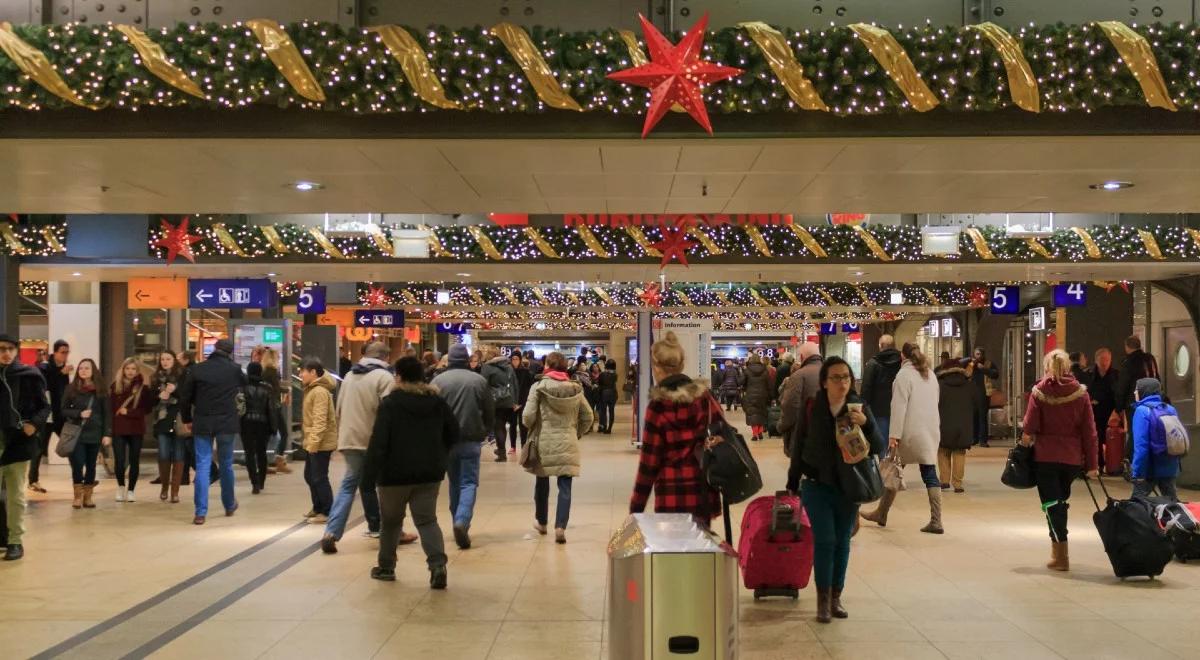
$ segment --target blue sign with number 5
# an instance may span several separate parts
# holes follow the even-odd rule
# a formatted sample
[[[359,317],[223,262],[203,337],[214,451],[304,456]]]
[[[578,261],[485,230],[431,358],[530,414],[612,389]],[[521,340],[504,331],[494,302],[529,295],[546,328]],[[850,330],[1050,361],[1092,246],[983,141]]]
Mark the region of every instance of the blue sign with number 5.
[[[1020,287],[1016,285],[991,286],[989,302],[991,313],[995,314],[1012,315],[1018,314],[1020,310]]]
[[[326,286],[308,286],[301,289],[297,297],[297,313],[302,314],[324,314],[326,311]]]
[[[1056,307],[1085,306],[1087,298],[1087,285],[1082,283],[1069,283],[1067,284],[1058,284],[1053,287],[1053,302]]]

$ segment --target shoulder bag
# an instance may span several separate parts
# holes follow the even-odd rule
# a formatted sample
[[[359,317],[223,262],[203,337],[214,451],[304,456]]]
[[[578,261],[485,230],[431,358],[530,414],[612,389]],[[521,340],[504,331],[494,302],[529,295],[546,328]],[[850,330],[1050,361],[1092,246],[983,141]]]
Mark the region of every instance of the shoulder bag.
[[[707,439],[696,447],[701,469],[709,485],[721,493],[725,502],[733,504],[749,499],[761,489],[763,484],[761,474],[744,438],[720,415],[713,417],[711,412],[715,406],[719,411],[720,405],[709,393],[708,410]]]
[[[72,455],[81,435],[83,425],[87,421],[82,419],[77,422],[71,421],[64,422],[57,442],[55,446],[55,453],[60,457],[66,458]],[[89,402],[85,410],[90,410],[95,396],[89,398]]]
[[[535,399],[527,401],[526,405],[534,405],[538,415],[537,421],[529,430],[527,440],[520,450],[518,458],[520,464],[527,472],[534,473],[540,471],[542,466],[540,457],[539,444],[541,417],[540,401]],[[536,393],[532,396],[536,397]]]
[[[1036,487],[1036,481],[1034,468],[1033,445],[1028,446],[1019,443],[1009,450],[1004,469],[1001,478],[1002,484],[1015,489],[1028,489]]]

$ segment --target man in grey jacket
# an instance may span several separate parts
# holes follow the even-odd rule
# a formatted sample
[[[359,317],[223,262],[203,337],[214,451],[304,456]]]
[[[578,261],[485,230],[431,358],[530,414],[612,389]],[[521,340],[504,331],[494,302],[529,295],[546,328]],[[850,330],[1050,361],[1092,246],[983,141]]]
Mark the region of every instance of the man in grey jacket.
[[[494,424],[495,414],[491,391],[486,379],[470,369],[470,354],[465,344],[455,344],[449,348],[447,370],[433,379],[432,384],[454,412],[460,429],[459,441],[450,449],[448,470],[450,509],[453,519],[453,530],[457,545],[462,549],[470,548],[469,530],[472,519],[479,479],[481,444]]]
[[[378,497],[374,484],[365,482],[362,478],[365,466],[366,452],[372,433],[379,404],[394,388],[394,377],[388,363],[390,348],[383,342],[375,341],[364,347],[363,357],[347,372],[338,392],[336,403],[338,422],[338,448],[346,463],[346,471],[339,490],[332,505],[321,544],[323,552],[330,555],[337,552],[336,544],[343,536],[356,493],[360,492],[368,527],[366,536],[379,538],[381,521]],[[416,535],[401,533],[400,544],[411,543],[417,539]]]

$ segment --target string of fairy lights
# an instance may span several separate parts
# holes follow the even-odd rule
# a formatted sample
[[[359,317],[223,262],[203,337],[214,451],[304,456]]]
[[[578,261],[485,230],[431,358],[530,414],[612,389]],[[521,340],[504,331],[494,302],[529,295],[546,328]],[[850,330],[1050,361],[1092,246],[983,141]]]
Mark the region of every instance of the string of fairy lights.
[[[304,21],[284,26],[325,96],[324,102],[309,100],[292,88],[246,24],[181,24],[146,31],[148,36],[199,88],[205,99],[194,98],[148,73],[129,40],[111,24],[20,25],[13,28],[19,37],[46,56],[68,87],[90,106],[134,110],[151,107],[201,107],[234,109],[257,105],[354,113],[447,112],[419,97],[376,32],[324,22]],[[1090,112],[1103,107],[1146,105],[1141,86],[1098,25],[1027,25],[1011,32],[1036,77],[1042,110]],[[485,27],[454,29],[437,26],[408,32],[424,52],[431,71],[444,86],[446,96],[466,111],[537,113],[550,111],[504,44]],[[889,29],[944,108],[953,111],[989,111],[1012,107],[1005,64],[983,34],[969,27],[920,25]],[[849,27],[832,27],[821,30],[781,30],[793,55],[831,112],[841,115],[911,111],[910,102]],[[586,111],[640,115],[646,108],[649,91],[610,81],[605,75],[632,65],[627,46],[616,29],[571,32],[535,27],[528,33],[561,87]],[[705,39],[703,58],[745,69],[742,75],[704,90],[709,111],[719,114],[797,111],[797,107],[753,40],[739,28],[713,30]],[[1133,26],[1146,40],[1165,80],[1167,95],[1181,109],[1200,110],[1200,28],[1194,24],[1171,23]],[[60,109],[72,103],[46,91],[14,66],[0,66],[0,105],[27,110]]]

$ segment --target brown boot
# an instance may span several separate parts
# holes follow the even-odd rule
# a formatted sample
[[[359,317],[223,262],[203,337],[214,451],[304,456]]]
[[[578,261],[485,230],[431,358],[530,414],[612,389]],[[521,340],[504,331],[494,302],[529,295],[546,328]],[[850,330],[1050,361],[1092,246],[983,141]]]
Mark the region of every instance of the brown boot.
[[[933,534],[943,534],[944,532],[941,513],[942,509],[941,502],[941,492],[940,488],[927,488],[931,515],[930,522],[924,527],[920,531]]]
[[[830,610],[833,617],[843,619],[848,618],[848,613],[841,604],[840,598],[842,593],[842,589],[834,589],[831,591],[830,606]]]
[[[93,499],[93,493],[95,486],[89,484],[83,486],[82,496],[82,508],[96,508]]]
[[[170,503],[179,503],[179,491],[182,477],[186,468],[184,462],[176,462],[172,464],[170,475]]]
[[[1052,560],[1046,565],[1050,570],[1059,571],[1069,571],[1069,563],[1068,542],[1064,541],[1062,542],[1052,542]]]
[[[74,509],[80,509],[82,506],[82,502],[84,487],[82,484],[74,484],[73,491],[73,501],[72,505]]]
[[[882,527],[886,527],[888,513],[894,502],[898,491],[886,488],[875,510],[869,513],[860,513],[861,517]]]
[[[831,607],[831,589],[817,587],[817,611],[816,620],[820,623],[830,623],[832,618]]]
[[[292,473],[292,469],[287,466],[286,459],[282,456],[276,456],[274,466],[277,474],[288,474]]]

